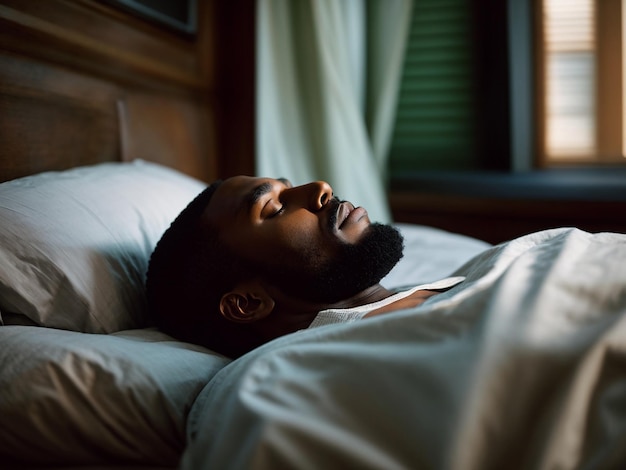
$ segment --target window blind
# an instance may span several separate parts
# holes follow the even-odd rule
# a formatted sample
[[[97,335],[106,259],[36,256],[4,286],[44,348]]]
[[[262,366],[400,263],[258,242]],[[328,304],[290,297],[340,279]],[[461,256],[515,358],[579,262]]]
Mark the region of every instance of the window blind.
[[[546,153],[550,158],[585,156],[596,154],[596,95],[595,91],[596,55],[594,0],[544,0],[543,19],[545,58],[546,114]]]
[[[471,20],[468,0],[421,0],[414,3],[411,21],[410,36],[407,43],[405,60],[400,88],[396,118],[390,151],[390,173],[395,173],[415,169],[451,169],[465,168],[472,165],[472,154],[475,148],[475,104],[473,78],[473,48],[471,38]]]

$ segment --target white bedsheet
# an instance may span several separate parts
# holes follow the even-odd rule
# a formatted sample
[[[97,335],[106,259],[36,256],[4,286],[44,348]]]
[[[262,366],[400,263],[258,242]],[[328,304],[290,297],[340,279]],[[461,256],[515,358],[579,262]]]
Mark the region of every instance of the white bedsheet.
[[[347,325],[335,325],[299,332],[271,342],[223,368],[205,388],[194,405],[188,421],[189,442],[182,461],[182,469],[373,468],[491,469],[514,468],[620,468],[626,461],[626,235],[586,233],[575,229],[561,229],[530,235],[490,249],[455,273],[468,277],[464,283],[414,309],[380,316]]]

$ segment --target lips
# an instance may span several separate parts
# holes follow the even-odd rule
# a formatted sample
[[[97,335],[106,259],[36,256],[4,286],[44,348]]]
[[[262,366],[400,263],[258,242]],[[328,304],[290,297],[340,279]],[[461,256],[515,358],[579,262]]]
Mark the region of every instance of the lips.
[[[337,211],[336,218],[336,225],[337,229],[341,230],[346,225],[357,222],[364,216],[368,213],[361,207],[356,208],[349,202],[346,201],[339,204]]]
[[[343,202],[338,205],[336,216],[336,226],[340,231],[342,227],[349,215],[353,211],[354,207],[351,203],[347,202]]]

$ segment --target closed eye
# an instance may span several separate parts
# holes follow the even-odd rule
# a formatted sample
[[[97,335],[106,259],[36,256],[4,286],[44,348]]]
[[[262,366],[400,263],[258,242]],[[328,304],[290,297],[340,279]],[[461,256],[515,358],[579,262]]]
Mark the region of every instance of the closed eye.
[[[269,216],[266,218],[270,219],[275,217],[278,216],[283,213],[285,209],[285,205],[282,205],[280,208]]]

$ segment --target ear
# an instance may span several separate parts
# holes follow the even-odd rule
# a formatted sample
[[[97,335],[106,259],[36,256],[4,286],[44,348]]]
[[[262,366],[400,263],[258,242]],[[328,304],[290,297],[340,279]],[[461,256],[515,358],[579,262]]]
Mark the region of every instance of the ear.
[[[263,285],[256,281],[247,281],[238,284],[234,289],[224,294],[220,301],[220,312],[227,320],[239,323],[248,323],[256,321],[266,317],[273,311],[275,304],[274,300],[267,292]]]

